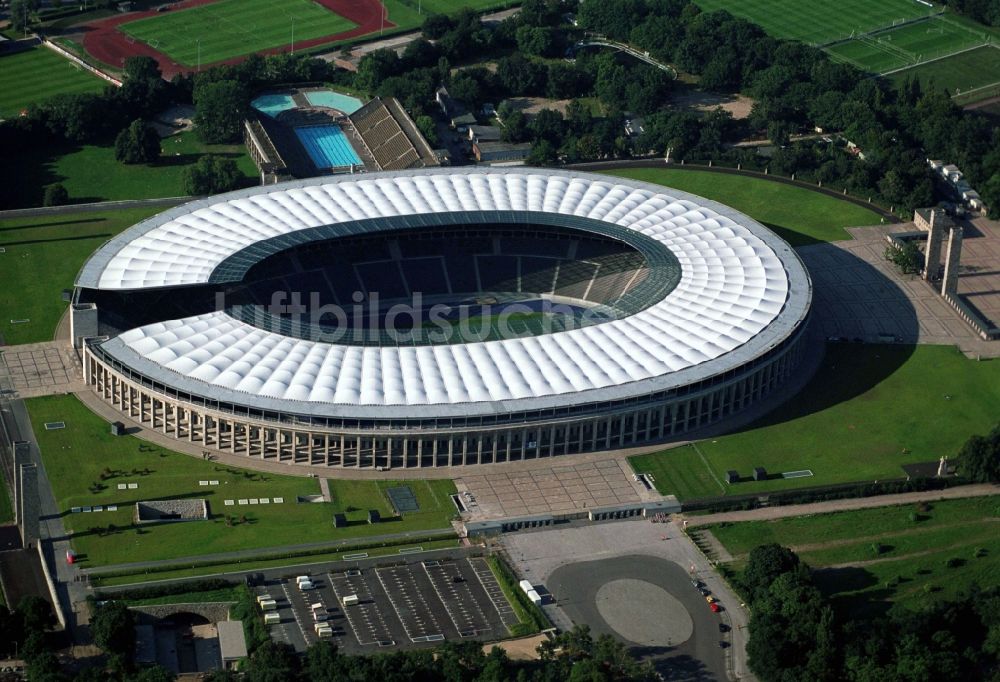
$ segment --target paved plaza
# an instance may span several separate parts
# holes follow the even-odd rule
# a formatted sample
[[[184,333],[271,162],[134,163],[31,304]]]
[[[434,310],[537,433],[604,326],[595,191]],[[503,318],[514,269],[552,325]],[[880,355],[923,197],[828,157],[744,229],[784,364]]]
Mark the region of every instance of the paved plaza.
[[[78,355],[63,341],[47,342],[6,347],[2,350],[2,357],[14,390],[23,398],[71,392],[84,389],[81,364]]]
[[[797,251],[808,268],[814,284],[813,322],[824,336],[871,342],[893,342],[956,345],[969,356],[1000,357],[1000,343],[982,341],[932,287],[915,275],[900,275],[884,257],[887,232],[913,230],[915,226],[908,224],[848,229],[854,239],[799,247]],[[978,283],[964,271],[959,281],[960,294],[972,286],[993,287],[993,294],[984,293],[972,300],[981,310],[995,304],[1000,309],[1000,256],[994,258],[994,282],[984,268]],[[986,268],[986,262],[1000,252],[1000,238],[991,246],[977,237],[964,241],[963,260],[969,267]]]
[[[633,472],[624,458],[608,455],[606,459],[575,462],[569,457],[564,464],[529,470],[512,471],[501,468],[484,473],[461,471],[461,477],[455,480],[459,493],[469,493],[472,497],[462,496],[473,520],[492,518],[568,512],[645,501],[663,499],[654,491],[649,491],[633,479]]]
[[[601,523],[576,523],[503,535],[501,541],[515,566],[545,597],[543,608],[554,624],[564,629],[583,622],[596,632],[614,634],[636,647],[637,653],[654,658],[658,670],[668,680],[726,680],[726,668],[735,669],[739,679],[752,680],[745,661],[745,636],[748,616],[737,596],[684,534],[672,523],[652,523],[645,519]],[[652,605],[633,598],[613,604],[607,600],[621,592],[622,581],[641,581],[643,591],[653,598]],[[698,580],[722,605],[721,613],[713,613],[691,580]],[[650,635],[643,641],[630,624],[644,622]],[[673,619],[668,628],[662,620]]]
[[[965,229],[958,285],[958,294],[969,304],[973,306],[995,326],[1000,326],[1000,222],[983,219],[976,219]]]

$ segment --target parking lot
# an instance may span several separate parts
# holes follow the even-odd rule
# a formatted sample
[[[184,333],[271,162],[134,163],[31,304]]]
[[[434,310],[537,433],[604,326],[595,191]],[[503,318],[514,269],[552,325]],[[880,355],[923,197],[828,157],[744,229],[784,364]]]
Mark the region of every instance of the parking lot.
[[[399,564],[348,568],[331,572],[308,574],[313,589],[300,589],[295,576],[269,580],[255,589],[258,595],[271,595],[280,621],[269,626],[271,637],[302,651],[318,640],[315,625],[321,619],[332,628],[332,641],[342,651],[356,654],[433,645],[444,640],[498,640],[509,635],[509,629],[517,620],[486,562],[479,557],[454,559],[432,559]]]

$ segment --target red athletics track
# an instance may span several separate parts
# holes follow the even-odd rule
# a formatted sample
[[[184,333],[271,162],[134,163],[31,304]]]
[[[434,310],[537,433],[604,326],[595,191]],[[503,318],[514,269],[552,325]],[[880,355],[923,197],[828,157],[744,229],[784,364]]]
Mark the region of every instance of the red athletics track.
[[[154,9],[111,17],[75,27],[84,32],[82,43],[88,54],[107,65],[120,69],[126,57],[140,55],[149,56],[157,60],[165,78],[170,79],[176,74],[194,71],[191,67],[178,64],[165,54],[140,41],[128,42],[124,33],[118,30],[119,25],[147,17],[160,16]],[[356,28],[336,34],[295,42],[296,48],[305,48],[377,32],[383,27],[383,15],[386,11],[379,0],[314,0],[320,5],[357,24]],[[210,3],[216,0],[186,0],[170,7],[171,13]],[[259,54],[272,54],[287,51],[288,44],[260,51]],[[246,55],[201,66],[239,63]],[[394,28],[395,24],[389,21],[386,15],[383,28]]]

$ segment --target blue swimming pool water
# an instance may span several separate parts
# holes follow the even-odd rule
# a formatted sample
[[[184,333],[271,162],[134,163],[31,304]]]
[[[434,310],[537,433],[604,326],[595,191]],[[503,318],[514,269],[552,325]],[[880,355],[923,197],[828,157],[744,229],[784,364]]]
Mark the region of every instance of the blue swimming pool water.
[[[330,107],[341,111],[347,114],[351,114],[358,110],[363,104],[360,99],[339,93],[327,90],[320,91],[309,91],[305,93],[305,97],[310,104],[314,106]]]
[[[305,148],[316,167],[322,169],[345,166],[353,164],[360,165],[362,162],[339,127],[331,126],[315,126],[295,128],[295,133]]]
[[[283,94],[270,94],[260,96],[251,101],[251,105],[256,109],[264,113],[273,118],[283,111],[296,108],[291,95]]]

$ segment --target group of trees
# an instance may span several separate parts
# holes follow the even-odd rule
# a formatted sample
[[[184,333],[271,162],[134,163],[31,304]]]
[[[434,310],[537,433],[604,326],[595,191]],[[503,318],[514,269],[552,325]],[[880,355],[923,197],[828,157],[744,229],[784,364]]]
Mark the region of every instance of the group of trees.
[[[751,607],[750,636],[747,647],[749,665],[762,682],[794,681],[825,682],[925,682],[951,680],[1000,680],[1000,589],[978,590],[951,602],[941,601],[919,612],[895,607],[885,615],[872,618],[837,617],[829,602],[814,585],[809,570],[790,549],[772,543],[751,550],[740,582]]]
[[[1000,26],[1000,0],[943,0],[947,5],[956,11],[980,22],[993,26]]]
[[[1000,483],[1000,423],[985,436],[974,435],[967,440],[958,454],[958,467],[960,475],[973,481],[984,483]]]
[[[346,680],[380,680],[384,682],[409,682],[413,680],[428,682],[528,682],[536,681],[615,682],[651,682],[656,678],[650,666],[638,663],[629,655],[625,646],[606,635],[594,638],[583,625],[542,644],[540,661],[516,661],[509,659],[503,650],[497,647],[487,654],[478,642],[448,642],[432,650],[403,651],[369,656],[351,656],[343,654],[329,641],[321,641],[311,646],[304,657],[299,657],[286,645],[267,640],[252,652],[240,678],[230,672],[216,672],[210,676],[210,682],[219,682],[242,679],[252,682],[340,682]]]

